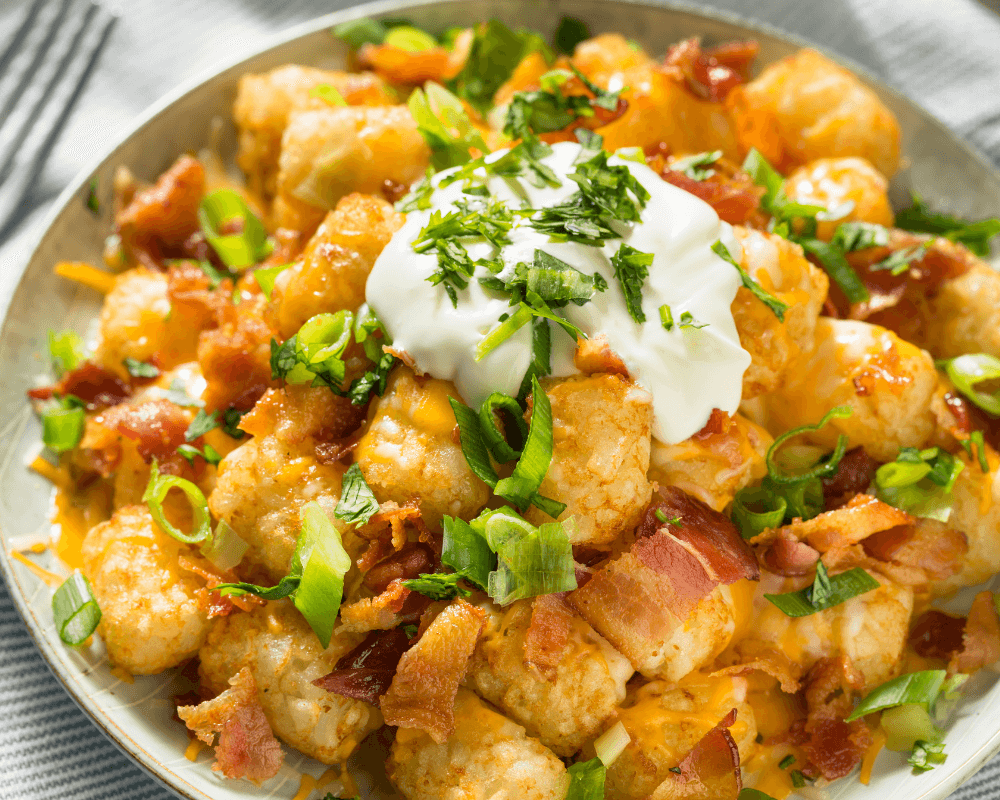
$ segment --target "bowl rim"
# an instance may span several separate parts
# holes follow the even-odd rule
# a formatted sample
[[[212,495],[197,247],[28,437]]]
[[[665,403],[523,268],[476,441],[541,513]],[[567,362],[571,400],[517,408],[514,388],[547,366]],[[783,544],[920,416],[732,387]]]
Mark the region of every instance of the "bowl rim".
[[[151,121],[207,82],[265,53],[344,22],[365,17],[375,17],[412,9],[465,4],[465,0],[371,0],[307,20],[265,37],[231,57],[222,58],[175,86],[137,115],[124,132],[85,165],[52,202],[51,206],[28,234],[23,263],[15,265],[17,277],[10,295],[0,298],[0,324],[5,323],[25,270],[35,258],[56,220],[125,142],[140,134]],[[685,0],[602,0],[610,4],[686,14],[735,26],[751,34],[762,34],[804,48],[815,49],[893,99],[914,109],[922,122],[936,128],[985,171],[993,174],[1000,182],[1000,170],[992,160],[931,113],[924,106],[855,61],[801,35],[785,31],[769,23],[723,9],[701,6]],[[157,783],[185,800],[205,800],[201,791],[188,784],[180,787],[166,778],[161,764],[152,758],[123,731],[109,728],[97,710],[98,704],[84,692],[77,693],[71,673],[56,654],[57,645],[47,637],[29,605],[6,548],[0,547],[0,570],[18,613],[39,653],[66,693],[112,744]],[[944,800],[978,771],[1000,748],[1000,723],[995,731],[943,780],[917,800]],[[561,0],[542,0],[537,4],[549,12],[564,13]],[[504,4],[515,4],[524,0],[500,0]],[[563,0],[570,7],[574,0]]]

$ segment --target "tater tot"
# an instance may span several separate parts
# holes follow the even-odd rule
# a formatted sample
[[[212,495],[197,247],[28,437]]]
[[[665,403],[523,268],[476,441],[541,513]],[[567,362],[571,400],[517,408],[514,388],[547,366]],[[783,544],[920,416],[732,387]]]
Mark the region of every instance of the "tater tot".
[[[943,282],[933,296],[929,297],[926,324],[926,346],[936,357],[947,358],[964,354],[981,352],[1000,357],[1000,273],[976,258],[969,271],[957,278]],[[935,246],[943,244],[939,238]]]
[[[564,800],[569,784],[569,776],[562,762],[536,739],[527,736],[523,728],[495,711],[466,689],[459,689],[455,706],[456,730],[444,744],[436,744],[426,732],[399,728],[387,764],[388,777],[406,800]]]
[[[460,397],[451,382],[416,377],[408,368],[398,367],[391,376],[385,394],[375,402],[371,420],[355,451],[355,457],[371,489],[380,501],[391,500],[401,505],[416,499],[426,523],[436,527],[444,514],[470,519],[484,506],[489,495],[488,487],[471,470],[453,433],[456,423],[448,397]]]
[[[618,712],[618,719],[628,732],[630,740],[621,754],[608,769],[605,785],[606,800],[638,800],[650,796],[695,745],[733,709],[737,710],[736,722],[729,730],[740,751],[741,758],[745,758],[753,746],[757,731],[753,708],[746,702],[747,680],[737,677],[692,675],[675,688],[663,681],[653,681],[630,691],[627,699]]]
[[[809,441],[832,449],[840,432],[849,436],[849,447],[863,445],[869,454],[881,461],[894,460],[901,447],[919,447],[926,443],[934,431],[934,417],[929,407],[939,380],[933,362],[925,352],[885,329],[868,323],[822,317],[816,325],[816,349],[796,363],[788,373],[784,388],[763,398],[768,416],[767,427],[776,432],[807,425],[815,425],[828,410],[844,404],[852,409],[851,417],[834,419],[819,431],[804,434]]]
[[[765,68],[759,76],[744,86],[737,87],[726,97],[726,105],[733,111],[740,145],[744,152],[756,147],[782,174],[817,159],[855,156],[867,159],[885,176],[891,177],[899,166],[900,130],[894,115],[859,78],[814,50],[805,48]]]
[[[204,686],[217,693],[227,689],[229,679],[247,667],[255,680],[261,705],[275,735],[303,753],[329,765],[344,761],[368,733],[382,725],[383,721],[378,709],[362,701],[344,697],[314,686],[313,682],[333,670],[338,660],[356,646],[363,637],[353,634],[335,633],[328,648],[323,649],[316,635],[289,600],[271,602],[250,612],[231,615],[218,622],[200,651],[200,676]]]
[[[724,431],[703,435],[698,434],[671,446],[653,439],[648,477],[659,484],[676,486],[718,511],[723,510],[733,499],[737,491],[760,480],[767,472],[763,457],[773,440],[767,431],[737,413],[727,420]]]
[[[806,259],[800,246],[776,235],[737,226],[733,230],[743,249],[740,264],[761,286],[789,306],[783,322],[761,301],[746,288],[740,287],[731,307],[742,347],[750,353],[752,361],[743,377],[743,399],[747,400],[776,389],[782,385],[797,356],[813,349],[816,322],[828,291],[829,281],[825,273]]]
[[[289,64],[262,74],[245,74],[240,78],[233,110],[233,118],[239,130],[239,148],[237,163],[247,176],[252,189],[266,198],[275,194],[281,138],[291,112],[300,109],[329,107],[329,103],[321,98],[312,96],[312,90],[321,85],[331,85],[348,104],[369,106],[390,105],[397,101],[395,92],[371,72],[349,73]]]
[[[618,33],[604,33],[581,42],[575,48],[571,61],[577,69],[597,84],[613,91],[626,85],[623,74],[628,70],[651,64],[652,58],[636,43],[630,42]]]
[[[275,285],[279,293],[277,317],[281,332],[286,338],[292,336],[302,324],[315,314],[357,309],[365,301],[365,287],[368,276],[378,256],[403,221],[390,204],[380,198],[359,194],[351,194],[340,201],[335,209],[328,214],[308,243],[302,259],[279,275]]]
[[[632,665],[579,616],[569,610],[572,621],[568,638],[559,657],[554,680],[549,680],[525,662],[525,643],[532,616],[532,601],[520,601],[505,609],[490,607],[486,630],[478,645],[469,668],[467,679],[469,686],[527,729],[528,733],[561,756],[571,755],[597,734],[603,722],[614,714],[615,707],[625,698],[625,683],[633,673]]]
[[[850,209],[833,221],[818,220],[816,235],[818,239],[829,240],[838,226],[845,222],[857,221],[877,224],[889,227],[893,224],[894,216],[887,196],[888,182],[884,176],[862,157],[820,159],[802,166],[789,176],[785,185],[789,199],[802,204],[822,206],[830,212],[843,207],[848,203],[852,204]]]
[[[342,197],[352,192],[371,194],[379,193],[387,184],[406,187],[424,175],[431,153],[406,106],[384,106],[380,107],[331,107],[292,112],[282,138],[276,199],[273,212],[276,225],[312,232],[327,210],[333,209]]]
[[[652,489],[647,479],[653,414],[651,397],[647,391],[620,376],[605,373],[556,381],[547,385],[546,392],[552,405],[554,442],[552,461],[539,490],[542,495],[566,504],[559,521],[574,517],[577,528],[573,544],[606,548],[625,531],[634,527],[649,501]],[[533,507],[525,514],[534,525],[552,520],[547,514]],[[592,431],[601,431],[601,436],[589,436]]]
[[[107,648],[109,661],[135,675],[150,675],[178,665],[195,654],[210,630],[207,612],[198,601],[198,593],[205,584],[178,565],[178,556],[189,549],[159,529],[146,506],[133,505],[120,508],[111,519],[92,528],[83,542],[83,571],[90,581],[102,615],[98,631]]]

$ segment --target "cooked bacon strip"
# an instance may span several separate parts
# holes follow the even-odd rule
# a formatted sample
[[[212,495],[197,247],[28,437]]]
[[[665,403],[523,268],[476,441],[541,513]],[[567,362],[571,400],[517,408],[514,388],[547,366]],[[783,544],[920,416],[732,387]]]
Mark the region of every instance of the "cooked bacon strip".
[[[916,520],[912,516],[869,495],[858,494],[844,507],[822,513],[807,521],[798,520],[774,531],[755,538],[754,543],[764,543],[782,537],[805,541],[811,546],[823,553],[833,549],[850,546],[874,534],[897,526],[914,524]]]
[[[949,660],[957,653],[963,649],[963,641],[966,622],[965,617],[956,617],[935,609],[931,609],[920,616],[914,625],[909,635],[909,642],[917,654],[923,657]]]
[[[863,447],[857,447],[847,452],[838,465],[837,470],[833,475],[822,478],[825,507],[827,511],[845,506],[855,495],[865,493],[875,477],[876,472],[881,463],[870,457]]]
[[[745,224],[758,214],[763,190],[752,183],[750,178],[739,172],[735,177],[727,177],[718,172],[703,180],[695,180],[682,172],[673,170],[667,165],[658,170],[663,180],[696,196],[712,206],[722,220],[731,224]]]
[[[372,516],[367,523],[356,528],[356,532],[365,539],[381,539],[385,533],[391,531],[391,538],[394,549],[399,550],[406,544],[407,540],[404,524],[408,522],[422,530],[426,530],[417,501],[411,500],[401,507],[393,501],[387,501],[382,503],[378,512]]]
[[[698,97],[714,102],[722,102],[732,89],[745,82],[747,73],[760,48],[754,41],[736,42],[717,48],[703,50],[697,38],[690,38],[670,47],[664,64],[668,70],[673,70],[683,77],[689,90]]]
[[[401,657],[410,645],[410,639],[400,627],[385,631],[373,631],[357,647],[337,661],[336,668],[325,676],[312,682],[318,687],[342,696],[360,700],[378,706],[380,696],[384,694],[391,684]]]
[[[200,740],[211,745],[217,732],[219,736],[215,749],[216,760],[212,768],[229,778],[242,778],[260,784],[276,775],[281,767],[284,754],[273,733],[258,699],[256,683],[250,670],[245,667],[229,680],[230,688],[213,699],[205,701],[195,706],[182,706],[177,709],[178,715]]]
[[[865,553],[880,561],[900,566],[922,570],[927,580],[943,580],[960,571],[968,548],[967,538],[964,533],[949,527],[945,524],[931,519],[917,519],[914,525],[894,527],[874,534],[864,539],[862,543]]]
[[[762,561],[768,570],[776,574],[786,576],[798,576],[810,574],[816,569],[816,563],[821,555],[815,548],[788,535],[782,535],[775,539],[764,551],[762,555]]]
[[[769,646],[765,643],[752,640],[745,640],[735,649],[739,661],[716,671],[711,675],[742,675],[755,670],[760,671],[774,678],[780,683],[782,692],[793,695],[799,691],[802,668],[783,652]]]
[[[141,237],[152,237],[168,247],[180,247],[188,236],[199,229],[198,208],[205,189],[205,170],[197,159],[183,154],[157,180],[153,186],[139,190],[131,198],[127,206],[115,215],[115,223],[119,233],[126,233]]]
[[[232,573],[219,571],[213,566],[203,559],[178,555],[178,566],[182,569],[193,573],[206,580],[206,592],[205,603],[210,617],[227,616],[236,609],[249,612],[256,606],[262,606],[267,602],[251,594],[243,595],[223,595],[212,590],[217,586],[223,583],[238,582],[238,577]]]
[[[364,586],[376,594],[382,593],[393,582],[417,577],[420,574],[433,572],[438,562],[432,551],[427,545],[416,543],[408,543],[401,549],[378,563],[365,574],[363,581]]]
[[[153,458],[162,460],[174,454],[179,446],[185,442],[185,434],[189,424],[188,413],[165,398],[132,405],[118,405],[102,413],[97,422],[136,442],[139,455],[149,464]]]
[[[961,650],[955,654],[949,663],[949,671],[971,674],[981,668],[993,665],[1000,661],[1000,616],[993,593],[988,590],[976,594],[967,618],[963,634]]]
[[[445,83],[455,77],[465,64],[472,41],[472,33],[470,29],[457,36],[453,49],[434,47],[419,51],[410,51],[391,45],[364,44],[357,54],[359,66],[370,69],[390,83],[422,85],[427,81]]]
[[[399,580],[392,580],[380,594],[372,598],[365,598],[341,607],[341,623],[343,631],[364,632],[374,630],[388,630],[401,624],[417,621],[430,603],[429,598],[405,588]]]
[[[537,671],[549,682],[555,682],[559,665],[562,661],[565,648],[572,630],[574,613],[566,603],[563,595],[559,594],[537,596],[533,602],[530,623],[525,635],[524,646],[526,664]]]
[[[739,750],[729,730],[736,720],[737,711],[733,708],[717,725],[702,738],[677,766],[679,773],[669,772],[666,779],[650,796],[650,800],[735,800],[742,789]]]
[[[131,394],[131,388],[114,373],[89,361],[85,361],[77,367],[65,374],[57,384],[30,390],[26,393],[31,399],[48,400],[57,394],[61,396],[74,395],[84,402],[89,410],[111,407],[124,402]]]
[[[825,779],[834,780],[848,774],[860,761],[871,742],[871,733],[862,719],[848,723],[843,721],[853,708],[853,696],[864,688],[864,678],[853,666],[849,658],[843,656],[821,659],[810,671],[806,681],[805,697],[808,713],[803,732],[807,739],[800,745],[811,762]]]
[[[386,724],[425,730],[437,744],[444,743],[455,730],[454,703],[458,688],[465,675],[469,661],[485,625],[485,611],[460,599],[445,608],[428,626],[417,643],[403,654],[389,689],[381,698],[381,707]]]

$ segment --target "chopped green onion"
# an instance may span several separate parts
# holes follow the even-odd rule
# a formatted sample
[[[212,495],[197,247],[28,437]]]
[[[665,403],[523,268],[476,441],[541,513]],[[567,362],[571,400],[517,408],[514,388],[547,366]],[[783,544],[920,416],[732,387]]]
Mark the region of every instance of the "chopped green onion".
[[[677,326],[681,329],[701,329],[708,326],[709,323],[704,323],[699,321],[688,311],[684,311],[681,315]]]
[[[158,377],[161,373],[158,367],[151,363],[141,361],[127,356],[123,361],[125,367],[130,376],[134,377],[147,379]]]
[[[205,444],[202,451],[190,444],[181,444],[177,449],[176,453],[186,459],[192,466],[196,457],[202,457],[208,464],[217,465],[221,460],[221,456],[210,444]]]
[[[486,445],[495,460],[499,463],[505,463],[517,459],[521,454],[521,450],[513,448],[507,441],[497,422],[496,414],[500,411],[507,412],[515,424],[520,434],[522,441],[526,440],[528,433],[528,424],[524,421],[522,410],[516,399],[499,392],[493,392],[484,402],[480,409],[479,414],[482,434]]]
[[[48,330],[48,345],[51,363],[56,377],[61,377],[66,373],[76,368],[85,358],[85,345],[81,336],[72,330],[56,331]]]
[[[241,439],[246,435],[243,431],[239,429],[242,417],[247,412],[239,410],[235,408],[228,408],[223,413],[222,429],[226,434],[235,439]]]
[[[336,26],[332,30],[333,35],[345,42],[348,46],[355,50],[359,49],[365,44],[381,44],[386,36],[386,26],[381,22],[367,17],[342,23]]]
[[[780,527],[784,521],[788,505],[784,498],[776,495],[762,487],[748,487],[737,491],[733,502],[732,519],[744,539],[750,539],[767,529]],[[757,512],[754,507],[763,508]]]
[[[580,19],[569,16],[563,16],[560,20],[554,35],[553,41],[557,50],[562,53],[572,55],[577,45],[591,37],[587,23]]]
[[[253,274],[258,285],[267,300],[270,300],[276,278],[281,273],[293,265],[289,263],[286,264],[263,268],[255,270]]]
[[[496,486],[499,478],[490,460],[488,449],[484,440],[478,415],[470,408],[454,398],[449,397],[449,401],[452,407],[459,429],[459,435],[462,451],[468,465],[473,472],[491,488]]]
[[[488,587],[490,596],[500,605],[507,605],[517,600],[535,596],[573,590],[577,587],[572,550],[568,529],[576,526],[571,523],[546,523],[528,532],[516,525],[512,526],[504,519],[507,537],[501,542],[496,536],[489,538],[491,546],[495,546],[498,559],[497,571],[490,573]],[[496,527],[502,518],[489,520],[487,528]]]
[[[471,525],[458,518],[447,516],[443,517],[443,538],[441,560],[443,564],[451,568],[484,591],[488,588],[489,575],[496,567],[496,557],[484,537],[475,531]]]
[[[343,478],[341,495],[334,513],[336,518],[349,524],[362,525],[367,524],[373,515],[379,511],[381,505],[368,485],[359,465],[355,462],[345,473]]]
[[[840,604],[856,596],[872,591],[881,585],[862,568],[855,568],[831,577],[827,576],[821,561],[817,563],[817,574],[813,585],[802,590],[780,594],[765,594],[764,597],[789,617],[798,617],[807,616]]]
[[[658,508],[655,512],[656,519],[663,524],[669,524],[676,527],[682,526],[682,519],[678,515],[669,519],[663,511],[664,510]]]
[[[199,409],[197,413],[185,432],[185,441],[189,443],[194,441],[209,432],[219,427],[219,411],[214,411],[210,414],[205,413],[204,409]]]
[[[86,424],[84,408],[73,399],[67,397],[54,400],[44,406],[41,415],[43,430],[42,434],[43,444],[55,453],[63,453],[76,447],[82,439]]]
[[[912,766],[917,773],[928,771],[941,764],[945,763],[947,756],[944,752],[944,745],[940,743],[935,743],[921,740],[916,742],[907,763]]]
[[[794,770],[788,773],[794,788],[803,788],[806,786],[807,780],[806,776],[799,770]]]
[[[570,777],[570,782],[565,800],[604,800],[604,792],[606,773],[606,766],[600,759],[596,757],[587,761],[573,764],[566,769]]]
[[[515,312],[509,316],[496,327],[489,331],[477,345],[475,353],[475,361],[480,361],[501,344],[509,339],[521,328],[532,320],[535,316],[527,305],[521,302]]]
[[[893,252],[886,258],[870,267],[871,271],[887,271],[894,276],[899,276],[908,270],[912,262],[923,258],[928,247],[925,242],[914,246]]]
[[[819,431],[833,419],[845,419],[851,417],[853,412],[850,406],[844,405],[833,408],[827,412],[816,425],[807,425],[787,431],[776,439],[767,452],[765,459],[769,477],[777,484],[787,484],[804,482],[814,478],[824,477],[834,473],[845,453],[848,440],[846,435],[840,433],[834,452],[824,461],[803,472],[787,474],[778,467],[775,461],[777,453],[783,444],[792,438],[804,433]]]
[[[624,296],[627,309],[633,320],[638,323],[644,323],[646,318],[642,308],[642,288],[654,259],[653,254],[642,252],[628,245],[623,243],[611,258],[615,277],[619,282]]]
[[[61,640],[67,645],[78,646],[84,643],[95,631],[102,617],[102,613],[94,596],[90,583],[80,571],[76,569],[58,588],[52,596],[52,607],[57,631]]]
[[[914,515],[946,522],[950,517],[952,502],[950,497],[954,484],[965,465],[949,453],[934,447],[919,452],[914,448],[903,448],[895,461],[881,466],[876,473],[876,496],[885,502]]]
[[[787,304],[781,301],[763,289],[733,257],[721,240],[717,240],[711,248],[716,254],[735,268],[739,273],[743,286],[749,290],[771,310],[780,321],[784,321],[784,315],[788,308]]]
[[[742,168],[751,178],[754,183],[765,188],[765,193],[761,200],[761,206],[777,220],[786,226],[796,219],[802,219],[810,223],[807,227],[814,229],[816,216],[826,211],[825,207],[797,203],[788,199],[785,189],[785,180],[756,149],[751,149],[744,161]]]
[[[411,52],[418,52],[439,46],[437,40],[425,31],[409,25],[402,25],[389,30],[385,36],[383,44],[399,48]]]
[[[202,555],[221,571],[225,572],[237,567],[242,560],[249,546],[225,520],[220,520],[212,537],[200,546]]]
[[[709,152],[701,153],[679,159],[669,164],[669,169],[676,172],[681,172],[691,179],[701,182],[715,174],[715,170],[710,168],[724,155],[721,149]]]
[[[342,357],[351,340],[354,319],[350,311],[342,310],[335,313],[324,313],[313,316],[295,334],[280,345],[271,339],[271,360],[272,378],[296,384],[324,385],[341,395],[340,386],[346,376],[346,366]]]
[[[670,306],[668,304],[664,304],[659,307],[659,313],[662,327],[669,332],[674,326],[674,322]]]
[[[325,83],[316,86],[311,89],[309,93],[310,97],[322,100],[332,106],[340,106],[345,107],[349,105],[337,88],[329,84]]]
[[[990,240],[1000,232],[1000,220],[994,218],[971,222],[964,221],[950,215],[931,213],[920,197],[914,194],[912,207],[896,213],[895,226],[904,230],[923,232],[940,235],[964,245],[975,254],[982,257],[988,256],[990,251]]]
[[[151,468],[149,481],[142,497],[155,521],[164,532],[181,542],[191,544],[202,542],[211,535],[210,520],[206,498],[200,488],[192,482],[177,476],[160,474],[157,461],[154,457]],[[162,505],[169,492],[176,488],[184,493],[192,509],[193,521],[191,533],[186,534],[167,520]]]
[[[970,435],[968,439],[958,440],[971,459],[978,458],[978,463],[981,470],[984,474],[990,471],[983,431],[979,430],[975,430]]]
[[[789,754],[779,762],[779,769],[786,769],[795,763],[796,759],[794,755]]]
[[[942,362],[946,373],[957,389],[977,406],[993,416],[1000,416],[1000,390],[990,393],[977,390],[976,385],[982,382],[1000,378],[1000,359],[984,353],[967,354]]]
[[[227,266],[233,268],[246,267],[257,263],[267,256],[273,249],[263,224],[252,212],[243,197],[233,190],[221,189],[204,196],[199,207],[198,216],[202,231],[206,239]],[[223,234],[220,230],[225,224],[235,220],[242,220],[242,231],[235,234]]]
[[[466,576],[460,573],[423,573],[416,578],[404,580],[401,585],[408,590],[417,592],[434,600],[448,600],[458,597],[469,598],[472,592],[458,583]]]
[[[594,741],[594,746],[597,757],[606,766],[611,766],[622,753],[631,740],[630,736],[623,723],[619,720],[615,725],[605,732]]]
[[[882,713],[880,723],[887,736],[886,747],[894,751],[911,751],[919,740],[941,742],[945,733],[935,725],[926,706],[919,704],[904,704],[885,709]]]
[[[841,250],[831,244],[812,238],[795,238],[796,242],[802,247],[805,252],[815,257],[823,268],[839,287],[849,302],[855,304],[870,301],[870,295],[868,290],[856,272],[847,261]]]
[[[551,373],[551,332],[548,319],[535,316],[532,321],[532,360],[521,383],[518,394],[518,401],[523,402],[530,393],[532,386],[532,379],[546,376]]]
[[[945,670],[925,670],[902,675],[884,683],[869,693],[845,720],[849,722],[875,712],[896,706],[911,704],[920,704],[931,713],[941,692],[947,674]]]
[[[845,222],[838,226],[831,240],[830,244],[845,253],[875,247],[887,246],[889,242],[889,230],[881,225],[865,222]]]
[[[470,147],[486,153],[488,149],[479,131],[473,124],[459,98],[435,82],[428,82],[424,89],[416,88],[406,103],[417,124],[418,130],[431,149],[431,164],[436,171],[464,164],[471,160]]]

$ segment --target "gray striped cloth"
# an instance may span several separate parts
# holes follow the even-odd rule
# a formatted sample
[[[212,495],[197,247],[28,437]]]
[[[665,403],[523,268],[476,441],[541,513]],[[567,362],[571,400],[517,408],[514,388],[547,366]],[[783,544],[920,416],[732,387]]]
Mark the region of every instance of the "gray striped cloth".
[[[132,118],[166,91],[236,51],[251,48],[268,34],[351,3],[340,0],[173,0],[103,0],[120,18],[96,69],[24,206],[21,221],[0,246],[0,310],[5,308],[24,261],[33,230],[48,205],[75,173],[124,133]],[[848,56],[923,105],[997,162],[1000,158],[1000,18],[971,0],[790,0],[715,0],[707,5],[759,19]],[[0,800],[166,800],[173,796],[121,754],[82,714],[48,671],[17,614],[5,586],[0,582],[0,785]],[[1000,759],[993,761],[953,797],[965,800],[1000,797]],[[25,9],[19,0],[0,1],[0,48],[17,28]]]

